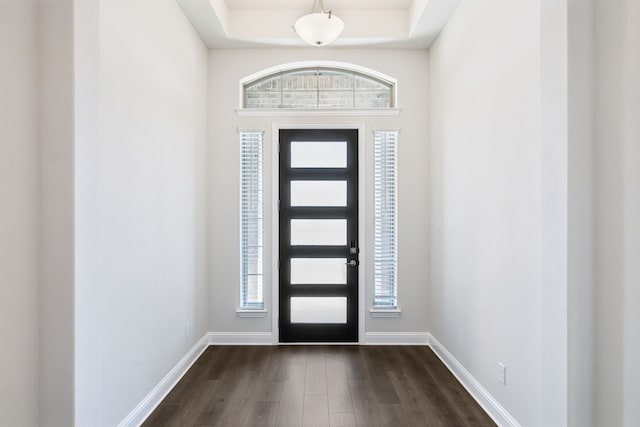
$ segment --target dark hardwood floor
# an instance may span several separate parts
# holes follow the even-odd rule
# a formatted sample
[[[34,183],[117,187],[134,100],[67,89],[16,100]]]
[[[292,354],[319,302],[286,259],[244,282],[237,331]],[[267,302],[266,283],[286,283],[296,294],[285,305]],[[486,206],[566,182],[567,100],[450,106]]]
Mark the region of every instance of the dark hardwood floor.
[[[143,425],[148,426],[227,426],[231,427],[252,426],[361,426],[365,427],[386,426],[496,426],[428,347],[407,346],[211,346],[202,355]]]

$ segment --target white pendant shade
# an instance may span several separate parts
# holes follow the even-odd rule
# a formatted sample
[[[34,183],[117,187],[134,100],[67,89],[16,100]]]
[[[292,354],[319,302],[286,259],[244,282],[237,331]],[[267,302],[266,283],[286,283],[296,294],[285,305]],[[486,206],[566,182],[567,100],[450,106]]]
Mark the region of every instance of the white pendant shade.
[[[305,15],[300,18],[295,22],[294,27],[297,34],[306,42],[312,45],[321,46],[328,44],[336,40],[340,35],[344,28],[344,22],[338,17],[329,13],[318,12]]]

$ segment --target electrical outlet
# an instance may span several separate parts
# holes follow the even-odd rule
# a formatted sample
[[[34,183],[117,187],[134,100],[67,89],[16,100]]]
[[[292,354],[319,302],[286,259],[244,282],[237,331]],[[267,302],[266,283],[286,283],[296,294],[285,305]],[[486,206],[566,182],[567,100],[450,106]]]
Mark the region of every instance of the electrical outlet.
[[[499,366],[498,377],[499,382],[503,385],[506,385],[506,366],[501,363],[498,363]]]
[[[187,322],[185,322],[184,327],[184,331],[185,337],[188,337],[189,335],[189,323]]]

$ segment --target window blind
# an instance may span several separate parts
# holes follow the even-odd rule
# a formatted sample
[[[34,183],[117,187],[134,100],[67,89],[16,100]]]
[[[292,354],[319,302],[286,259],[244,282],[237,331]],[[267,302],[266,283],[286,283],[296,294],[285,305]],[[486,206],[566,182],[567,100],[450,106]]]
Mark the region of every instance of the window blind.
[[[246,309],[260,309],[264,308],[263,289],[263,182],[262,178],[263,170],[263,132],[244,132],[240,133],[241,151],[241,302],[240,307]]]
[[[374,307],[396,308],[397,304],[397,145],[398,131],[374,131],[374,252],[373,256],[374,270]]]

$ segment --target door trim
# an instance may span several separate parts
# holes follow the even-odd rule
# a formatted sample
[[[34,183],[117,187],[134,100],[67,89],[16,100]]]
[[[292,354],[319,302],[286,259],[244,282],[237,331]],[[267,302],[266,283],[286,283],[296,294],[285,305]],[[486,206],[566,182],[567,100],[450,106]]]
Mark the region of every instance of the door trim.
[[[272,210],[271,214],[272,222],[271,227],[272,239],[271,257],[272,277],[271,285],[272,291],[272,321],[273,345],[279,345],[279,269],[279,213],[278,209],[279,191],[279,130],[284,129],[354,129],[358,131],[358,202],[359,206],[358,217],[359,261],[358,306],[358,342],[352,344],[364,344],[365,332],[365,321],[366,259],[367,242],[365,228],[365,214],[367,210],[365,192],[367,188],[365,181],[366,173],[366,149],[367,141],[365,131],[366,127],[365,123],[348,124],[324,123],[312,124],[272,123],[272,132],[271,139],[272,157],[271,202]],[[313,344],[330,344],[342,345],[346,343],[309,343]]]

